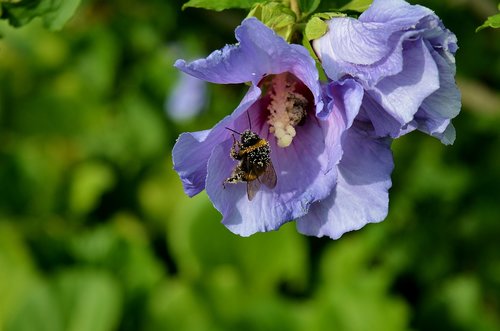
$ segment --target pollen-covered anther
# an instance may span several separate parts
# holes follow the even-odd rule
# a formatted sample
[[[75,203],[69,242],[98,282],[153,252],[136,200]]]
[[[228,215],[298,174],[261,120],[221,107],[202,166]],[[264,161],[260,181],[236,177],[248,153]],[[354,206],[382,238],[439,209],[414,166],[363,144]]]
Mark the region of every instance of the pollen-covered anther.
[[[306,98],[295,91],[295,83],[288,83],[286,74],[282,74],[274,77],[272,84],[271,102],[268,107],[269,113],[268,122],[270,126],[268,131],[276,137],[278,146],[283,148],[290,146],[296,134],[295,126],[299,124],[306,116],[306,109],[308,102]]]

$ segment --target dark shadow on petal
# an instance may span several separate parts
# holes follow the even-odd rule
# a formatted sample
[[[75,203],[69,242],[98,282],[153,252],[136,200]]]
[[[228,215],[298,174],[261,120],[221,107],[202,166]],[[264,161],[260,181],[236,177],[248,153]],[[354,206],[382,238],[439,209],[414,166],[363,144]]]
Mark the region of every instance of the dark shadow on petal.
[[[369,92],[364,95],[359,117],[368,120],[374,130],[374,134],[380,137],[389,136],[394,138],[399,136],[402,126],[402,124],[385,111],[381,105],[376,101],[372,97]]]

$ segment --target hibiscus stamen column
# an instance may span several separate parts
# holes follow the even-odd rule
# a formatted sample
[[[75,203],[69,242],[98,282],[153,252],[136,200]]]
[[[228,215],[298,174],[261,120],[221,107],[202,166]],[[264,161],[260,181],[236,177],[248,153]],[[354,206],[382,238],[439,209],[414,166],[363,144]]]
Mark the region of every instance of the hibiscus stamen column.
[[[276,137],[278,146],[283,148],[290,146],[296,134],[295,127],[305,118],[308,101],[304,96],[295,91],[296,82],[292,81],[287,72],[282,74],[275,75],[272,80],[272,90],[270,93],[271,101],[266,110],[269,110],[268,123],[270,125],[269,130]]]

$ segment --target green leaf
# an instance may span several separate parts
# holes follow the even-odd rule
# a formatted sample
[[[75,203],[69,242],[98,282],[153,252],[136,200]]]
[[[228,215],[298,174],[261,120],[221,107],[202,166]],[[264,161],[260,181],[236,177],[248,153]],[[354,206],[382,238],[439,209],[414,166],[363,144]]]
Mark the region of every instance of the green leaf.
[[[324,35],[327,32],[328,26],[323,20],[318,17],[312,17],[308,22],[306,25],[305,30],[305,35],[308,41],[312,40],[317,39]]]
[[[479,26],[476,30],[476,32],[488,27],[495,28],[500,28],[500,13],[497,14],[489,17],[488,18],[484,23],[483,25]],[[500,5],[499,3],[498,9],[500,10]]]
[[[318,7],[321,1],[322,0],[299,0],[299,7],[302,14],[303,12],[303,15],[308,15],[314,12]]]
[[[12,26],[19,27],[28,23],[33,19],[40,16],[43,19],[45,26],[53,30],[61,29],[65,23],[72,17],[76,9],[80,3],[80,0],[19,0],[21,1],[3,2],[1,6],[2,17],[8,20]]]
[[[373,0],[353,0],[348,3],[339,9],[342,11],[346,11],[350,10],[351,11],[362,12],[366,10],[371,4]]]
[[[345,17],[347,14],[336,12],[326,12],[322,13],[314,14],[312,18],[307,22],[305,29],[305,35],[308,41],[320,38],[322,36],[327,32],[328,26],[323,20],[328,20],[335,17]]]
[[[0,278],[2,281],[0,283],[0,330],[8,319],[13,323],[17,316],[21,315],[21,319],[25,319],[25,310],[31,310],[24,307],[31,305],[26,301],[34,300],[35,288],[38,288],[39,283],[36,277],[35,266],[35,262],[30,254],[30,249],[24,240],[22,231],[16,228],[17,223],[14,222],[10,223],[0,218]],[[15,329],[20,331],[20,328]]]
[[[339,12],[325,12],[321,13],[318,13],[313,16],[324,20],[328,20],[337,17],[343,17],[347,16],[346,14]]]
[[[66,320],[66,325],[65,330],[70,331],[102,331],[115,330],[120,320],[121,311],[122,293],[118,284],[118,279],[111,276],[108,272],[89,270],[82,268],[78,269],[67,270],[60,274],[56,281],[56,288]]]
[[[248,17],[254,16],[255,17],[272,29],[286,40],[289,41],[293,33],[294,25],[296,21],[296,16],[294,12],[289,8],[280,3],[274,2],[268,3],[255,5],[252,9],[248,15]]]
[[[302,40],[302,44],[309,52],[311,56],[312,56],[316,63],[316,67],[317,67],[319,72],[321,77],[321,71],[322,73],[321,65],[319,64],[319,60],[311,45],[310,40],[309,41],[304,33]],[[322,77],[319,78],[322,79]],[[326,76],[325,79],[326,81]],[[317,66],[319,65],[319,67]]]
[[[35,281],[30,284],[26,294],[23,299],[17,307],[16,311],[6,324],[5,330],[28,331],[32,330],[47,331],[60,331],[64,330],[63,323],[63,317],[60,310],[55,296],[50,286],[45,282],[39,281]]]
[[[66,22],[70,20],[73,16],[80,3],[81,0],[65,0],[60,2],[60,6],[57,10],[48,13],[44,17],[44,22],[45,26],[52,30],[58,30],[62,29]]]
[[[78,215],[85,214],[94,208],[104,192],[111,187],[112,187],[115,181],[114,174],[108,166],[102,163],[94,162],[80,164],[74,171],[70,191],[69,198],[71,210]]]
[[[187,2],[182,6],[183,10],[190,7],[197,8],[202,8],[211,10],[220,11],[227,9],[234,8],[240,8],[247,9],[252,8],[255,4],[264,2],[266,0],[191,0]]]
[[[147,326],[141,330],[151,331],[164,330],[206,331],[213,330],[219,330],[213,324],[214,317],[211,314],[214,308],[207,309],[206,298],[203,294],[184,279],[181,279],[174,282],[163,282],[159,284],[155,290],[150,293],[148,307],[148,315],[146,319]]]

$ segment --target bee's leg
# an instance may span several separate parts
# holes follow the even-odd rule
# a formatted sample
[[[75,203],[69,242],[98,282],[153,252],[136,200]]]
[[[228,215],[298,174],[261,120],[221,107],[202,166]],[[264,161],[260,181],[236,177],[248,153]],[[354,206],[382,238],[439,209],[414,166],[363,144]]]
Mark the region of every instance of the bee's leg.
[[[244,175],[245,175],[244,171],[242,171],[241,167],[237,166],[233,171],[230,177],[228,177],[225,181],[224,179],[223,185],[224,189],[226,183],[231,183],[233,184],[238,183],[244,181]]]
[[[234,159],[239,160],[240,158],[239,153],[236,149],[236,146],[238,146],[238,150],[242,148],[241,147],[239,143],[236,139],[234,135],[235,134],[232,134],[233,140],[233,144],[230,152],[230,156]]]
[[[230,176],[232,177],[229,177],[223,181],[222,186],[223,184],[223,189],[227,188],[226,187],[226,183],[234,183],[235,181],[235,180],[234,176]]]

